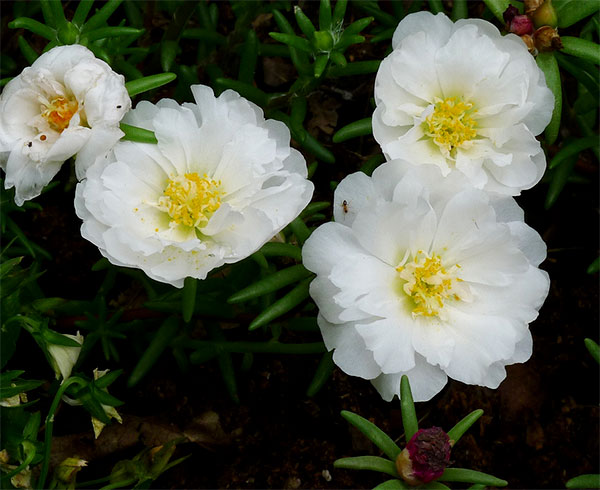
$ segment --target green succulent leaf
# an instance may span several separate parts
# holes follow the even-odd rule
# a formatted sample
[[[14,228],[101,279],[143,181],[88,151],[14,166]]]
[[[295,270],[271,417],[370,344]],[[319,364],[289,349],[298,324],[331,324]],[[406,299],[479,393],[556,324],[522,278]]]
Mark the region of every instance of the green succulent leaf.
[[[313,274],[302,265],[298,264],[276,272],[233,294],[227,301],[230,303],[237,303],[247,301],[278,290],[286,286],[294,283],[307,277]]]
[[[346,411],[341,412],[342,417],[354,426],[381,450],[389,458],[394,462],[401,452],[401,450],[397,444],[384,432],[375,425],[366,419],[352,412]]]
[[[401,395],[401,409],[403,425],[405,433],[405,439],[408,443],[412,437],[418,430],[418,422],[414,405],[412,394],[408,377],[404,374],[401,379],[401,385],[400,389]]]
[[[125,133],[122,139],[125,140],[143,143],[155,144],[159,143],[157,139],[154,132],[141,128],[129,125],[124,123],[120,123],[120,129]]]
[[[130,97],[132,97],[139,94],[162,86],[176,79],[176,74],[167,72],[130,81],[125,84],[127,90]]]
[[[357,457],[340,458],[334,462],[334,467],[337,468],[359,470],[368,470],[382,472],[394,477],[398,477],[398,472],[397,474],[395,463],[387,459],[375,456],[361,456]]]
[[[340,129],[334,134],[332,139],[334,143],[340,143],[347,140],[358,137],[372,134],[372,118],[368,117],[360,120],[355,121],[345,126]]]
[[[600,474],[582,474],[567,481],[565,485],[567,489],[600,489]]]
[[[576,37],[568,36],[561,36],[561,40],[563,45],[561,52],[584,59],[595,64],[600,64],[600,45],[594,42]]]
[[[555,103],[551,120],[545,130],[545,139],[548,144],[553,144],[557,138],[560,127],[562,107],[562,88],[560,74],[557,61],[553,53],[549,52],[539,53],[536,59],[537,64],[544,74],[548,86],[554,95]]]
[[[469,469],[457,468],[447,468],[438,480],[446,482],[454,482],[471,483],[482,484],[491,486],[502,487],[506,486],[508,482],[488,474]]]
[[[584,341],[586,347],[591,356],[593,357],[596,362],[600,364],[600,347],[596,342],[589,338],[585,338]]]
[[[384,482],[380,484],[373,488],[373,490],[404,490],[412,488],[401,480],[397,479],[392,479]]]
[[[464,434],[484,413],[482,409],[477,409],[469,414],[456,424],[453,428],[448,431],[448,435],[451,441],[455,444]]]

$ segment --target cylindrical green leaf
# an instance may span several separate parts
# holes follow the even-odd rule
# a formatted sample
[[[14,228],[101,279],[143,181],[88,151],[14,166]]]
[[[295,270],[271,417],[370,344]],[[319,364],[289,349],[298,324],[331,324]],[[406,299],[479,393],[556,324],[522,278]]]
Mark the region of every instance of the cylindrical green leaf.
[[[298,217],[292,221],[289,225],[289,227],[297,238],[298,242],[302,245],[309,236],[310,236],[311,232],[304,222]]]
[[[230,303],[237,303],[247,301],[255,298],[278,290],[288,285],[312,275],[303,265],[298,264],[276,272],[256,282],[232,295],[227,301]]]
[[[308,17],[307,17],[299,6],[294,6],[294,12],[296,21],[300,29],[306,37],[310,40],[314,34],[316,30],[314,26]]]
[[[561,36],[561,40],[563,45],[561,52],[587,60],[595,64],[600,64],[600,45],[594,42],[576,37],[568,36]]]
[[[545,131],[545,139],[548,144],[553,144],[557,138],[560,127],[561,114],[562,110],[562,88],[558,64],[552,52],[543,52],[538,55],[536,59],[537,64],[544,74],[546,82],[553,94],[555,99],[555,103],[551,120]]]
[[[274,32],[270,32],[269,36],[278,41],[305,52],[308,53],[312,53],[313,49],[311,44],[307,39],[299,37],[299,36],[282,33]]]
[[[108,0],[84,25],[82,29],[82,33],[86,33],[95,29],[102,26],[119,6],[123,0]]]
[[[313,278],[307,278],[283,297],[274,303],[268,308],[258,315],[251,323],[248,330],[254,330],[271,322],[275,319],[291,310],[305,300],[309,295],[309,285]]]
[[[128,387],[134,387],[147,373],[151,369],[170,342],[175,336],[179,327],[179,322],[176,316],[171,316],[165,320],[155,335],[150,344],[136,365],[131,374],[127,383]]]
[[[330,0],[321,0],[319,10],[319,30],[330,30],[332,21],[332,14],[331,9]]]
[[[333,63],[342,67],[347,65],[347,61],[344,55],[338,51],[333,51],[330,53],[330,57]]]
[[[325,209],[328,209],[332,204],[328,201],[316,201],[307,205],[307,207],[301,212],[300,217],[304,219],[313,215]]]
[[[40,4],[45,25],[55,28],[57,27],[57,20],[55,17],[55,10],[53,9],[49,0],[40,0]]]
[[[94,0],[80,0],[77,5],[76,10],[72,19],[73,24],[74,24],[80,28],[82,27],[89,12],[93,6]]]
[[[258,42],[255,30],[251,29],[248,32],[242,51],[240,64],[238,74],[238,79],[242,82],[249,84],[253,84],[258,54]]]
[[[63,26],[67,23],[64,12],[62,4],[59,0],[39,0],[43,4],[48,4],[50,9],[52,10],[52,15],[54,19],[54,23],[49,25],[51,25],[58,29]],[[45,7],[42,7],[43,12]]]
[[[395,477],[399,476],[396,470],[395,463],[387,459],[375,456],[360,456],[358,457],[340,458],[334,462],[334,468],[350,469],[357,470],[368,470],[381,472],[389,475]]]
[[[346,140],[362,136],[372,134],[372,118],[368,117],[351,123],[345,126],[339,130],[334,134],[332,139],[334,143],[340,143]]]
[[[480,418],[484,411],[478,408],[469,414],[456,424],[453,428],[448,431],[448,435],[451,441],[455,444],[470,427]]]
[[[122,139],[125,140],[146,143],[154,144],[159,143],[155,135],[152,131],[140,128],[123,123],[120,123],[120,128],[125,134]]]
[[[307,110],[307,101],[306,97],[302,96],[297,96],[292,98],[291,103],[291,107],[290,122],[295,130],[302,129],[302,124],[306,116]]]
[[[587,149],[595,146],[597,147],[600,143],[597,135],[578,139],[564,146],[551,160],[549,166],[550,169],[554,169],[570,157],[578,154]]]
[[[360,61],[349,63],[345,66],[330,66],[327,72],[327,76],[334,77],[351,76],[358,75],[376,73],[381,62],[380,60],[374,60],[372,61]]]
[[[503,24],[504,24],[503,14],[509,6],[509,0],[484,0],[484,2],[489,9],[498,20]]]
[[[370,42],[372,43],[376,43],[382,41],[389,40],[393,38],[393,34],[396,30],[393,28],[389,28],[380,32],[376,35],[371,38]]]
[[[384,482],[380,484],[373,488],[373,490],[406,490],[412,488],[405,483],[401,480],[397,479],[392,479]]]
[[[582,474],[567,481],[565,485],[567,489],[600,489],[600,474]]]
[[[434,14],[441,13],[439,12],[445,13],[445,10],[442,3],[442,0],[429,0],[429,6],[432,13]]]
[[[8,27],[12,29],[17,29],[21,28],[26,29],[34,33],[39,35],[44,38],[51,41],[56,39],[56,31],[53,29],[33,19],[25,17],[20,17],[15,19],[8,24]]]
[[[326,67],[329,60],[329,55],[327,54],[317,55],[314,65],[314,74],[315,78],[320,78],[323,73]]]
[[[218,45],[225,45],[227,42],[227,38],[221,34],[209,29],[203,28],[190,28],[183,31],[181,37],[185,39],[196,39],[205,42]]]
[[[401,384],[400,388],[401,396],[401,411],[406,443],[409,442],[412,437],[418,430],[418,421],[415,410],[412,394],[408,377],[404,374],[401,378]]]
[[[597,273],[600,269],[600,257],[597,257],[588,267],[586,271],[588,275],[589,274],[593,274]]]
[[[160,54],[161,66],[164,72],[169,72],[172,68],[179,50],[179,46],[177,40],[167,39],[162,41],[160,50]]]
[[[558,18],[558,28],[564,28],[569,27],[579,21],[591,15],[600,10],[600,1],[596,0],[592,0],[580,1],[576,0],[569,2],[564,2],[556,8],[556,14]]]
[[[375,2],[357,2],[355,5],[376,19],[380,23],[384,26],[389,27],[396,27],[398,23],[398,19],[379,8]],[[413,2],[413,4],[418,4],[418,2]]]
[[[21,51],[25,59],[29,64],[33,64],[38,57],[39,57],[38,53],[34,50],[28,42],[23,36],[18,36],[18,44]]]
[[[148,76],[143,78],[130,81],[125,84],[127,90],[130,97],[132,97],[139,94],[162,86],[172,81],[176,78],[176,73],[164,73]]]
[[[588,351],[595,361],[600,364],[600,347],[596,342],[589,338],[585,338],[587,339],[584,339],[584,343]]]
[[[188,323],[191,321],[195,308],[196,297],[197,283],[197,279],[190,277],[186,277],[184,281],[184,285],[182,293],[182,315],[185,322]]]
[[[105,27],[96,29],[85,34],[85,36],[89,42],[93,42],[97,40],[113,37],[134,36],[136,38],[142,35],[146,31],[143,29],[138,29],[130,27]]]
[[[303,148],[311,153],[319,160],[328,163],[335,163],[335,156],[327,149],[317,140],[311,135],[308,132],[301,144]]]
[[[507,486],[508,482],[488,474],[473,470],[458,468],[447,468],[439,479],[440,481],[451,482],[474,483],[500,487]]]
[[[301,249],[293,244],[273,242],[268,242],[260,249],[261,253],[267,257],[277,256],[278,257],[289,257],[295,260],[300,261],[302,258]]]
[[[349,411],[342,411],[341,416],[354,426],[381,450],[389,458],[393,461],[395,461],[401,451],[397,444],[384,432],[374,424],[361,416]]]
[[[371,176],[374,170],[381,164],[385,162],[385,157],[381,154],[376,154],[365,161],[359,170],[367,175]]]
[[[311,397],[315,396],[329,379],[331,376],[335,367],[335,363],[333,361],[333,352],[328,352],[323,355],[320,361],[313,377],[306,391],[306,396]]]
[[[346,12],[347,4],[348,0],[337,0],[334,8],[331,25],[332,25],[332,29],[336,29],[342,26],[344,18]]]
[[[452,10],[451,16],[453,21],[457,21],[457,20],[466,18],[468,14],[468,10],[466,0],[454,0]]]
[[[365,38],[361,35],[351,35],[347,36],[343,35],[339,42],[335,46],[337,50],[344,50],[352,44],[359,44],[364,42]]]
[[[342,38],[359,34],[362,30],[366,28],[374,19],[373,17],[366,17],[357,20],[351,24],[346,28],[344,30]]]
[[[545,202],[545,209],[549,209],[555,203],[571,175],[579,155],[572,155],[566,159],[566,161],[556,169],[555,169],[551,175],[551,180]]]

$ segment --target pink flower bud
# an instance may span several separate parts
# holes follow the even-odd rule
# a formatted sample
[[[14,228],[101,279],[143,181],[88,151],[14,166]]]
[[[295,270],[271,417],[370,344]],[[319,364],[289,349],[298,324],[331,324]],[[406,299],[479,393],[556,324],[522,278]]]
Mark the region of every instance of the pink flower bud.
[[[532,20],[528,16],[524,15],[516,15],[512,20],[509,25],[509,31],[520,36],[525,35],[529,35],[533,33],[534,28]]]
[[[440,477],[449,463],[451,446],[449,437],[440,427],[432,427],[428,429],[421,429],[415,433],[399,456],[396,461],[396,466],[399,474],[405,481],[411,485],[418,485],[427,483]]]

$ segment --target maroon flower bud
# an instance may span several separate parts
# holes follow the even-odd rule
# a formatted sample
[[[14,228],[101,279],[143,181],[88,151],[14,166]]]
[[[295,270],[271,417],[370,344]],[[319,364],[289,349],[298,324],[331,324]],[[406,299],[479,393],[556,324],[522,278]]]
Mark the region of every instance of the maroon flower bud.
[[[449,437],[440,427],[433,427],[428,429],[421,429],[415,433],[408,443],[405,449],[401,452],[396,461],[396,465],[398,473],[405,481],[411,485],[420,485],[431,481],[440,477],[449,463],[451,446]]]
[[[508,5],[510,6],[504,11],[503,16],[504,21],[508,24],[512,21],[515,16],[519,15],[519,9],[512,5]]]
[[[519,36],[532,34],[534,30],[533,22],[528,16],[524,15],[516,15],[509,24],[508,30],[512,33],[519,35]]]

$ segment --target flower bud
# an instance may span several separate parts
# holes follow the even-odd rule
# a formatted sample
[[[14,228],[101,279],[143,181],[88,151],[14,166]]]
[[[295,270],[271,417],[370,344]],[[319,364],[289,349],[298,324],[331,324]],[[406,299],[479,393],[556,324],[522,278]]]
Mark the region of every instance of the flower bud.
[[[515,34],[520,36],[532,34],[534,30],[533,27],[533,23],[529,17],[525,15],[516,15],[512,20],[509,25],[508,31]]]
[[[80,459],[76,457],[70,457],[62,461],[55,471],[55,476],[57,480],[64,484],[74,484],[75,482],[76,475],[83,467],[87,466],[87,461]]]
[[[440,477],[449,463],[451,446],[449,437],[440,427],[432,427],[428,429],[421,429],[415,433],[408,443],[406,447],[396,459],[396,467],[399,474],[406,483],[414,486],[427,483]]]
[[[320,51],[325,52],[329,52],[333,47],[333,38],[330,32],[326,31],[316,31],[314,34],[314,46]]]
[[[554,8],[552,4],[551,0],[546,0],[531,13],[531,17],[536,28],[543,26],[548,26],[555,27],[558,25],[557,16]]]
[[[63,381],[69,377],[73,367],[77,361],[81,348],[48,343],[47,348],[50,358],[50,362],[55,372],[57,380],[62,375]],[[76,335],[63,334],[65,336],[77,342],[82,345],[84,338],[78,331]]]
[[[61,43],[67,45],[74,44],[78,42],[79,38],[79,29],[75,25],[70,22],[66,22],[65,24],[60,27],[57,31],[57,36]]]
[[[541,52],[548,51],[552,51],[562,49],[563,45],[559,35],[558,34],[557,29],[546,25],[539,28],[534,32],[533,37],[534,42],[537,49]]]

